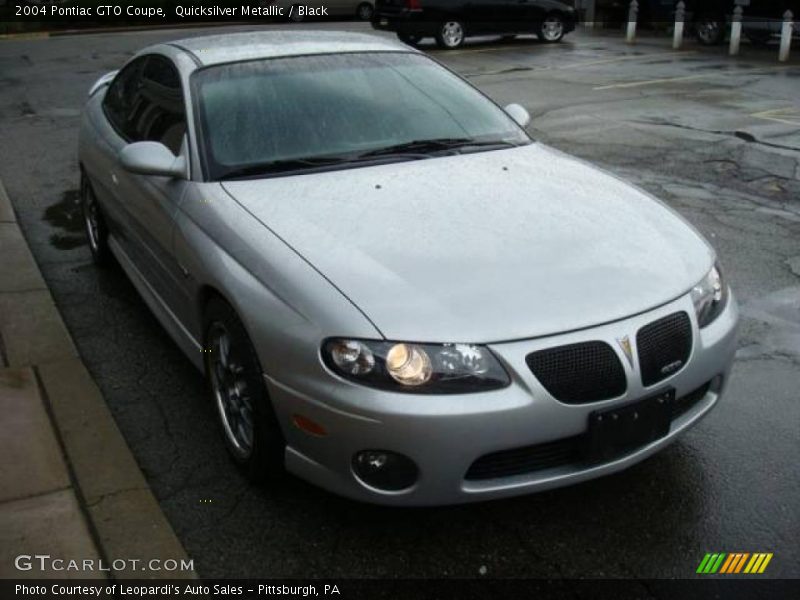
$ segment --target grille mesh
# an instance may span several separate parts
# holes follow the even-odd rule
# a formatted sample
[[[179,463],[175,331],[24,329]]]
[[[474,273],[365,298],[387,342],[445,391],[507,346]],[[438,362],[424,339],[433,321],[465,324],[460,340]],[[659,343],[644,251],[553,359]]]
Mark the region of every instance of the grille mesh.
[[[677,372],[687,363],[692,345],[692,331],[690,319],[686,312],[678,312],[653,322],[641,328],[637,334],[637,343],[642,382],[646,386],[650,386],[663,380]]]
[[[617,355],[607,343],[599,341],[591,341],[543,350],[532,353],[525,358],[528,366],[539,381],[553,397],[562,402],[572,404],[580,404],[609,399],[622,395],[626,391],[627,385],[625,374]]]

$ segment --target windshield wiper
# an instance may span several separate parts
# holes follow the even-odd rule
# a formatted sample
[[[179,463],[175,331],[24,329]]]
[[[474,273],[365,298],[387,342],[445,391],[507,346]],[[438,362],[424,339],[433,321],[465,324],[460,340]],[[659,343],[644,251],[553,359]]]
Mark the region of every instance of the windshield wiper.
[[[412,152],[419,153],[433,152],[458,149],[468,147],[486,147],[490,146],[503,147],[513,147],[519,144],[504,140],[479,140],[471,138],[435,138],[417,140],[368,151],[358,155],[361,158]]]
[[[218,179],[223,180],[251,177],[294,171],[310,168],[322,167],[350,162],[354,159],[349,156],[328,156],[326,157],[313,157],[281,160],[264,163],[233,169],[221,175]]]
[[[417,140],[368,151],[362,153],[286,159],[234,168],[218,177],[219,181],[226,180],[262,176],[333,166],[351,163],[367,162],[374,159],[402,159],[413,160],[427,157],[432,152],[473,147],[514,147],[520,144],[504,140],[478,140],[470,138],[436,138],[438,139]]]

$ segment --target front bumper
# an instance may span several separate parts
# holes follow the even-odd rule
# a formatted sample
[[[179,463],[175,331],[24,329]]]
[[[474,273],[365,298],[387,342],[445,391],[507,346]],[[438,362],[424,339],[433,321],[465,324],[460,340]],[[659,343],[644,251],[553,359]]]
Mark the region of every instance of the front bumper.
[[[700,331],[688,295],[656,309],[627,319],[580,331],[536,339],[489,345],[511,375],[512,385],[499,391],[463,395],[418,395],[393,393],[366,388],[340,379],[320,364],[321,374],[291,386],[265,375],[273,403],[287,441],[286,464],[288,471],[340,495],[368,502],[396,505],[441,505],[501,498],[568,485],[622,470],[657,452],[698,421],[717,404],[727,383],[736,348],[738,308],[732,294],[723,313],[710,325]],[[673,419],[668,435],[603,463],[587,464],[580,461],[503,477],[475,480],[464,477],[475,460],[485,455],[583,435],[587,432],[589,415],[595,410],[622,406],[657,393],[671,387],[679,399],[701,389],[689,408]],[[536,350],[593,340],[605,341],[617,352],[626,374],[627,392],[618,398],[585,404],[565,404],[552,397],[533,375],[524,359]],[[643,387],[636,358],[630,366],[616,341],[626,335],[632,338],[641,327],[679,310],[690,314],[693,336],[690,358],[678,372],[651,387]],[[411,458],[419,468],[419,478],[413,486],[401,491],[382,491],[366,485],[352,471],[353,454],[366,449],[390,450]],[[323,426],[326,435],[312,435],[293,424],[297,414]]]

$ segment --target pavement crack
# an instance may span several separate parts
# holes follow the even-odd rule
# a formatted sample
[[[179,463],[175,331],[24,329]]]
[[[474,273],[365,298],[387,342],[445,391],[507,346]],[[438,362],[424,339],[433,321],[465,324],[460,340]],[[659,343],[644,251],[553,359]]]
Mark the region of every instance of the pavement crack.
[[[677,128],[692,131],[709,134],[722,136],[733,137],[748,143],[753,143],[759,145],[798,152],[800,152],[800,147],[771,143],[757,138],[753,135],[745,131],[739,130],[730,131],[728,130],[718,130],[708,129],[662,120],[634,120],[631,122],[642,124]]]

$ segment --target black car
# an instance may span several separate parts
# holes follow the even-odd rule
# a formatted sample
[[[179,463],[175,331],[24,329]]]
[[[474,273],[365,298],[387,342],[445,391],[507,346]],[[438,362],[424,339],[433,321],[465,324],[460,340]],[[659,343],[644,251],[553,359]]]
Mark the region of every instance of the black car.
[[[451,49],[460,46],[466,37],[476,35],[501,35],[511,37],[517,34],[535,33],[541,41],[552,43],[560,41],[566,33],[574,30],[577,20],[577,14],[574,8],[564,3],[553,0],[376,0],[372,21],[373,28],[395,32],[404,43],[415,44],[425,37],[434,37],[441,48]]]
[[[728,24],[737,5],[741,5],[743,10],[742,31],[754,43],[766,43],[780,35],[784,13],[788,10],[792,11],[795,21],[793,36],[797,37],[800,33],[796,23],[800,10],[800,0],[694,0],[685,3],[697,38],[702,44],[709,45],[724,43]]]

